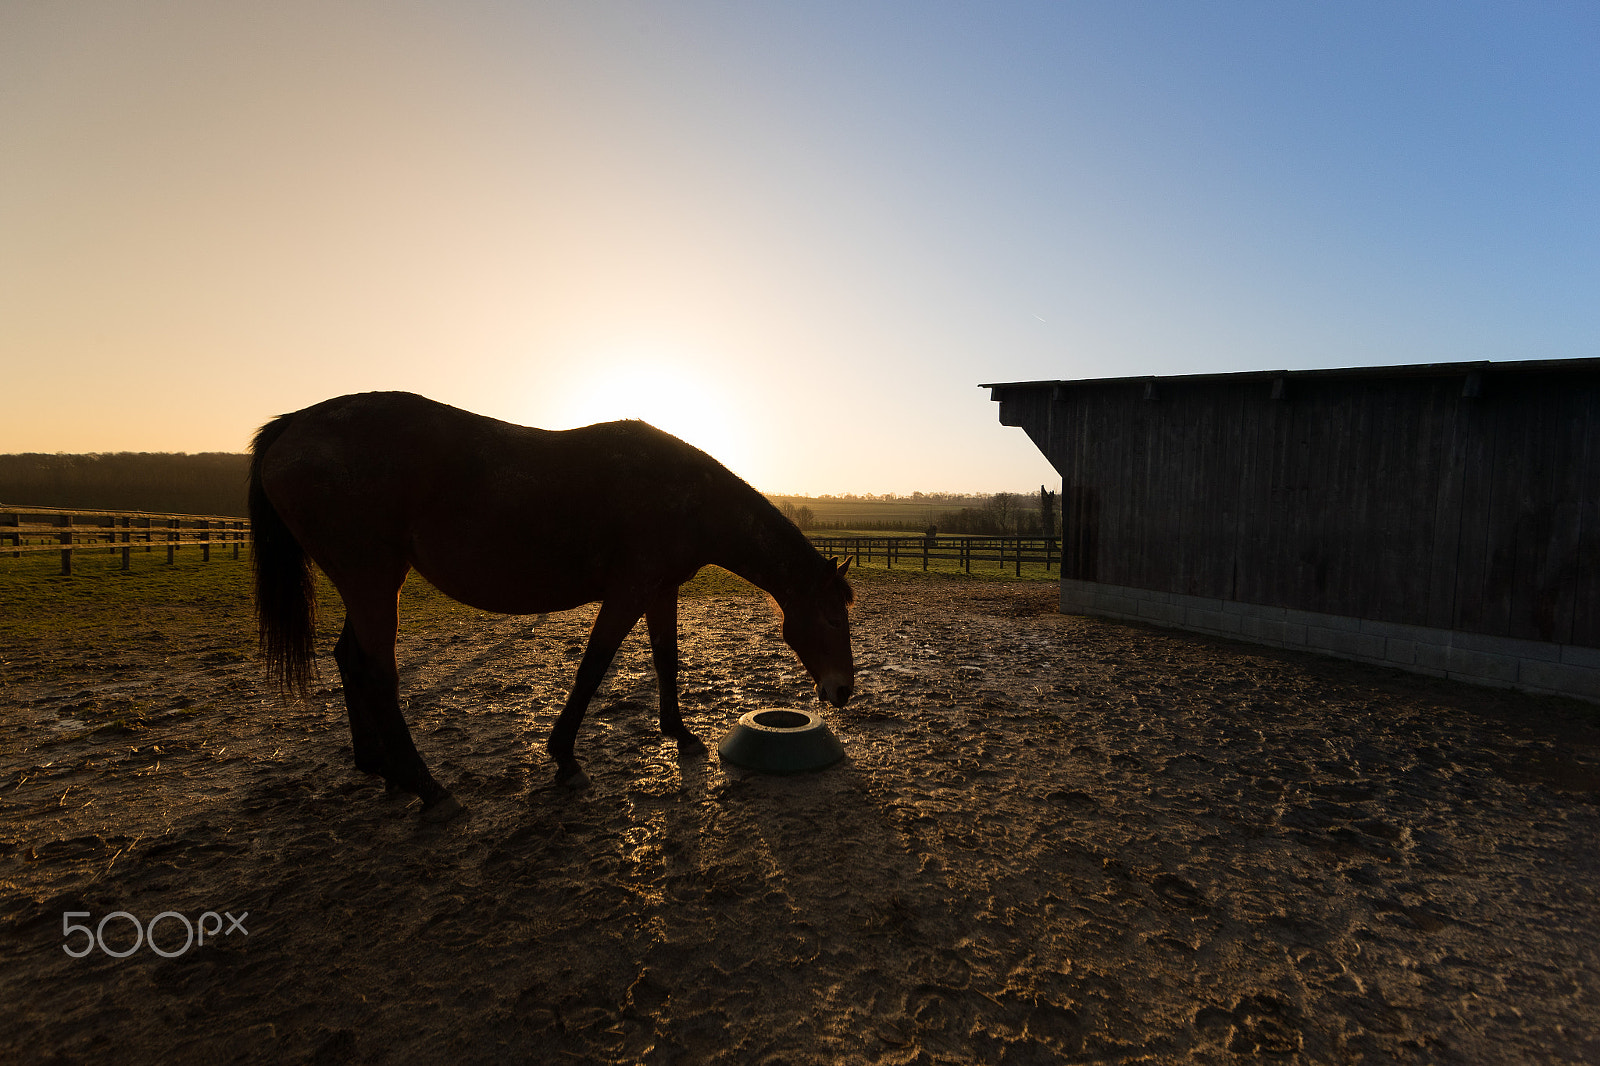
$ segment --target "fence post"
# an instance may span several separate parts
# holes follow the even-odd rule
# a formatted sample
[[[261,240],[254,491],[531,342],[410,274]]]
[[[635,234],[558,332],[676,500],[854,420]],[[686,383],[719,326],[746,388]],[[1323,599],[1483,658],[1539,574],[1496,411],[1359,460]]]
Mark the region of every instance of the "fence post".
[[[169,529],[167,541],[167,565],[172,565],[175,560],[175,554],[176,541],[179,535],[180,519],[173,518],[169,522]]]
[[[59,534],[59,540],[63,547],[61,553],[61,574],[68,576],[72,575],[72,553],[73,535],[70,529],[73,523],[72,515],[62,515],[63,524],[68,530]]]
[[[202,526],[204,539],[202,543],[202,562],[210,562],[211,540],[211,534],[212,524],[211,520],[205,519]]]

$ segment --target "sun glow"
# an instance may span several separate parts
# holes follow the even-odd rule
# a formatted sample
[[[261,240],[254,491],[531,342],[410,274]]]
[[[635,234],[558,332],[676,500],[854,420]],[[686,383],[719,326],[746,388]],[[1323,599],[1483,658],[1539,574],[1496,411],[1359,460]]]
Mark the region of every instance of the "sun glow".
[[[565,398],[554,407],[555,419],[547,428],[569,428],[628,417],[641,419],[706,451],[736,473],[748,478],[757,474],[755,448],[744,417],[731,398],[730,392],[702,372],[652,361],[633,361],[612,364],[590,363],[573,375]]]

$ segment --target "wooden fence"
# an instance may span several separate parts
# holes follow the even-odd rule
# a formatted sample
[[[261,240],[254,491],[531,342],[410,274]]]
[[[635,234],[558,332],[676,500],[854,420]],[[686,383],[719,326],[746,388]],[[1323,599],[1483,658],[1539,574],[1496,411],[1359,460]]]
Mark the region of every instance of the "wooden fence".
[[[101,551],[122,554],[122,569],[129,570],[131,553],[142,548],[146,553],[164,547],[170,565],[179,549],[199,547],[202,561],[210,561],[213,547],[230,551],[235,560],[251,538],[249,521],[233,517],[15,507],[0,507],[0,553],[18,557],[25,553],[59,551],[62,574],[71,575],[74,553]],[[919,564],[927,571],[931,562],[948,561],[970,574],[975,564],[993,563],[1002,571],[1009,568],[1019,577],[1025,564],[1053,570],[1060,561],[1060,538],[961,535],[930,538],[916,535],[854,536],[810,536],[811,542],[823,553],[853,557],[857,563],[881,560],[888,567]]]
[[[60,551],[62,574],[71,575],[73,552],[98,551],[121,552],[121,569],[130,569],[130,553],[141,546],[146,553],[165,546],[168,564],[174,563],[176,551],[185,547],[200,547],[202,561],[210,561],[212,547],[232,548],[232,557],[238,559],[241,545],[250,540],[250,526],[247,520],[229,517],[35,508],[0,507],[0,554],[9,552],[14,559],[27,552]]]
[[[881,558],[889,569],[898,563],[913,564],[920,560],[921,570],[928,570],[930,560],[952,560],[968,574],[975,563],[995,562],[1002,571],[1011,565],[1017,577],[1021,576],[1023,564],[1042,564],[1048,573],[1060,560],[1060,538],[1009,536],[940,536],[932,538],[921,536],[838,536],[809,535],[810,542],[822,553],[853,557],[858,565],[864,559]]]

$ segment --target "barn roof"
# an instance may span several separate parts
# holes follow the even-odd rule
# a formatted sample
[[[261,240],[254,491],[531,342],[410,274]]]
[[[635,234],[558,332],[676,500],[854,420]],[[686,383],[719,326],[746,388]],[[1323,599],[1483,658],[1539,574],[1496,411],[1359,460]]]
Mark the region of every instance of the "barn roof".
[[[1600,357],[1554,360],[1484,361],[1418,364],[1391,366],[1296,370],[1274,370],[1176,375],[1144,375],[1104,378],[1066,379],[985,383],[978,386],[992,390],[1095,385],[1142,384],[1154,382],[1188,383],[1273,381],[1286,378],[1297,381],[1361,378],[1442,377],[1489,373],[1526,373],[1600,371]]]

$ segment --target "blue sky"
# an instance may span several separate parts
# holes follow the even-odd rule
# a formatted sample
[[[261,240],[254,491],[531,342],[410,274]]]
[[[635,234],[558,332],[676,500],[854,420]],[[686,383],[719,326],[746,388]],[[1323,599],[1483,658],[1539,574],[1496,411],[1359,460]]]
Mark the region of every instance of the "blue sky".
[[[280,3],[7,3],[0,4],[0,450],[238,450],[266,418],[345,392],[400,387],[510,420],[556,428],[612,417],[642,416],[705,447],[766,492],[1026,489],[1054,476],[1020,431],[1001,427],[977,382],[1600,355],[1600,13],[1591,3]]]

